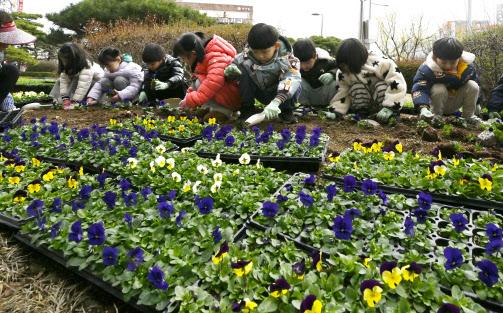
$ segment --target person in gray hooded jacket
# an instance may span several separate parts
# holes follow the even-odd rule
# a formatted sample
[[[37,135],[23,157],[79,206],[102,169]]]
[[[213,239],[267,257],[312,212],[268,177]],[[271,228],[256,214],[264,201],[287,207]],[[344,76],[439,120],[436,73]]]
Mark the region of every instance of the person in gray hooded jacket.
[[[301,76],[299,70],[300,62],[293,54],[291,45],[284,37],[280,36],[277,30],[272,26],[260,23],[253,26],[248,34],[248,42],[244,51],[235,57],[233,63],[226,68],[225,75],[230,78],[239,79],[240,96],[242,100],[239,120],[245,120],[258,111],[255,107],[255,99],[262,103],[268,105],[264,108],[265,118],[270,119],[278,116],[284,123],[297,123],[297,118],[292,114],[301,92]]]

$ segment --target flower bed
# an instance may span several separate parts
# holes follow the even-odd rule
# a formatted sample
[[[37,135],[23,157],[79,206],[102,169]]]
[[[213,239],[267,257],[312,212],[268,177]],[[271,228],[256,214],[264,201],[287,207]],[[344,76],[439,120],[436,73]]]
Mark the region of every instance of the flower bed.
[[[285,129],[280,133],[274,132],[274,128],[269,125],[268,130],[261,133],[257,127],[253,127],[252,132],[249,132],[244,129],[233,132],[229,124],[214,133],[214,129],[207,127],[203,130],[202,135],[203,139],[197,141],[193,148],[199,156],[213,158],[219,153],[223,161],[243,164],[247,162],[259,160],[264,163],[264,166],[270,166],[282,170],[286,169],[291,170],[299,169],[316,171],[324,160],[329,139],[319,128],[315,128],[311,134],[306,134],[306,130],[305,126],[299,126],[294,136],[289,130]]]
[[[48,101],[52,100],[52,97],[51,97],[42,91],[42,92],[37,93],[33,91],[31,91],[25,92],[22,91],[13,93],[12,94],[16,106],[23,105],[29,103],[43,101]]]
[[[361,142],[355,141],[353,150],[346,150],[342,154],[334,153],[329,156],[331,163],[325,169],[325,177],[342,177],[346,175],[351,175],[361,181],[367,178],[371,178],[386,186],[394,186],[418,191],[425,190],[445,195],[445,197],[436,197],[440,202],[444,198],[455,197],[453,201],[464,201],[470,197],[469,201],[477,199],[503,201],[503,167],[489,161],[478,161],[470,159],[464,159],[462,154],[459,154],[452,159],[443,159],[437,148],[437,158],[417,154],[413,151],[402,152],[401,144],[395,141],[395,146],[381,149],[381,143],[376,142],[362,144]],[[492,206],[501,206],[497,202]]]
[[[494,280],[486,280],[486,272],[493,279],[498,276],[498,269],[503,269],[503,261],[500,250],[503,245],[500,237],[503,224],[503,215],[499,214],[486,215],[482,212],[435,205],[429,195],[423,193],[416,199],[407,198],[402,195],[385,195],[378,191],[378,184],[367,179],[360,190],[355,190],[356,184],[354,177],[348,176],[344,187],[340,190],[330,182],[315,182],[312,176],[308,178],[295,177],[283,187],[280,194],[275,197],[275,202],[265,202],[261,210],[253,216],[252,226],[296,241],[313,251],[329,258],[334,255],[355,256],[361,254],[363,263],[372,267],[367,259],[375,263],[374,268],[385,261],[394,260],[401,264],[415,262],[427,271],[427,276],[447,287],[460,286],[463,290],[477,295],[479,301],[490,307],[495,305],[499,310],[503,309],[503,296],[494,285]],[[487,272],[485,265],[490,263],[491,273]],[[397,281],[403,279],[397,274]]]

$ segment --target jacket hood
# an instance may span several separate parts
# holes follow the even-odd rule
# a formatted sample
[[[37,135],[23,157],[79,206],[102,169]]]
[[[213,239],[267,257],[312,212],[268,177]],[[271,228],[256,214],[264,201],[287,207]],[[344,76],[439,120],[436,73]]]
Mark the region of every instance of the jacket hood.
[[[329,60],[334,59],[329,55],[328,51],[325,50],[321,48],[317,47],[316,50],[317,56],[318,54],[318,59],[325,59]]]
[[[439,72],[443,72],[443,71],[440,67],[433,59],[433,52],[430,52],[427,58],[426,63],[429,68],[433,71]],[[463,51],[462,55],[461,56],[460,61],[468,64],[472,64],[473,63],[475,59],[475,55],[469,52]]]
[[[236,53],[236,49],[228,42],[226,40],[222,38],[217,35],[213,35],[212,39],[207,44],[205,49],[206,53],[208,53],[213,52],[224,53],[232,57],[235,57]]]

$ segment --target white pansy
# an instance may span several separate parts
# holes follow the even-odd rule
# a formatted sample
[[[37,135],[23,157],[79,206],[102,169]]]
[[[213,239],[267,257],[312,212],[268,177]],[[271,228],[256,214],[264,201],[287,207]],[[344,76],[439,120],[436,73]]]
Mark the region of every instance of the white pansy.
[[[150,167],[153,173],[154,172],[155,174],[155,168],[154,164],[155,166],[154,161],[151,161],[150,163]]]
[[[245,153],[244,154],[243,153],[239,159],[240,164],[241,164],[245,165],[250,163],[251,158],[250,158],[249,154]]]
[[[260,158],[257,160],[256,167],[259,169],[263,168],[262,162],[261,164],[260,162]]]
[[[212,161],[212,166],[216,167],[220,167],[222,165],[222,161],[220,159],[218,154],[217,159],[213,160]]]
[[[216,181],[211,187],[210,189],[212,193],[216,193],[220,188],[222,184],[222,182],[220,181]]]
[[[183,154],[188,153],[189,149],[188,147],[184,147],[186,148],[182,148],[181,151]]]
[[[174,168],[175,164],[175,160],[172,158],[170,158],[166,160],[166,162],[168,165],[168,169],[171,170]]]
[[[213,177],[213,178],[215,181],[219,181],[221,182],[223,178],[223,175],[220,173],[215,173]]]
[[[172,177],[175,182],[179,182],[181,181],[181,177],[177,172],[173,172],[172,175]]]
[[[166,159],[162,156],[160,156],[155,159],[155,163],[161,167],[165,167],[164,166],[166,163]]]
[[[195,194],[199,192],[198,186],[201,184],[201,181],[196,181],[194,185],[192,187],[193,193],[195,193]]]
[[[198,164],[197,169],[201,174],[206,174],[208,173],[208,169],[203,165],[199,165]]]
[[[167,150],[166,149],[163,145],[159,145],[155,148],[158,153],[163,153]]]
[[[237,176],[235,175],[239,174],[239,169],[237,169],[233,172],[233,176]]]
[[[131,168],[135,168],[137,165],[138,161],[134,158],[128,158],[127,160],[128,164]]]

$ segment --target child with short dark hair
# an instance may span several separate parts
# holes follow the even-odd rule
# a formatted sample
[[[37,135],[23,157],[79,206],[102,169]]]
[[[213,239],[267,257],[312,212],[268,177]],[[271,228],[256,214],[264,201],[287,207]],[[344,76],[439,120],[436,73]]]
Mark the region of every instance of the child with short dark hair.
[[[316,46],[314,42],[310,39],[301,39],[293,44],[293,52],[300,62],[300,71],[302,79],[302,88],[299,100],[300,105],[327,106],[335,95],[337,90],[337,85],[335,79],[337,71],[337,61],[329,55],[327,51]]]
[[[60,76],[50,93],[55,101],[63,104],[63,109],[73,109],[77,102],[85,100],[87,95],[92,87],[99,81],[104,74],[103,70],[98,64],[94,63],[83,48],[79,45],[72,42],[67,42],[61,47],[58,53],[58,73]]]
[[[180,103],[180,110],[189,110],[192,108],[201,107],[196,111],[196,115],[202,117],[205,122],[211,118],[215,118],[217,122],[222,122],[228,119],[240,108],[239,89],[236,83],[225,79],[224,70],[232,61],[236,53],[235,48],[228,42],[215,34],[210,39],[205,39],[205,35],[200,32],[183,34],[175,43],[173,49],[173,53],[175,57],[181,57],[184,63],[190,66],[193,73],[191,86],[187,91],[185,98]]]
[[[399,119],[400,110],[404,102],[407,88],[405,80],[396,64],[391,60],[373,52],[369,52],[364,44],[356,38],[350,38],[342,41],[339,45],[336,54],[336,59],[339,69],[337,72],[337,79],[338,91],[335,97],[331,101],[331,105],[336,114],[344,115],[349,112],[358,114],[364,118],[377,112],[376,118],[379,123],[388,123],[392,117]]]
[[[148,44],[144,49],[142,56],[143,61],[147,65],[143,67],[144,75],[144,83],[139,98],[140,102],[148,101],[149,102],[171,98],[184,98],[187,90],[187,83],[184,76],[184,70],[182,65],[179,60],[166,53],[164,49],[159,44]],[[153,79],[156,79],[155,86],[150,85]]]
[[[119,49],[111,47],[106,47],[101,50],[98,55],[98,60],[101,65],[105,67],[105,74],[100,80],[91,90],[88,95],[87,102],[91,104],[95,101],[99,101],[106,90],[114,91],[115,95],[110,98],[110,102],[114,103],[120,101],[125,102],[129,101],[133,102],[138,95],[143,81],[144,75],[140,66],[132,61],[132,57],[127,54],[121,54]]]
[[[480,111],[480,103],[482,99],[482,94],[480,90],[480,81],[473,63],[475,59],[475,55],[471,53],[463,51],[463,44],[458,40],[454,38],[443,38],[434,42],[433,47],[433,51],[428,55],[427,59],[419,68],[413,80],[412,96],[414,105],[420,113],[420,118],[427,121],[434,120],[441,120],[443,114],[451,114],[462,108],[463,112],[462,115],[468,123],[477,125],[481,123],[481,119],[475,116],[477,109]]]
[[[238,78],[242,104],[241,114],[239,120],[245,120],[256,113],[255,104],[255,99],[264,104],[268,104],[264,109],[265,117],[269,119],[279,116],[284,123],[297,123],[297,118],[292,114],[301,92],[301,78],[299,70],[300,62],[293,54],[292,48],[288,40],[281,36],[274,27],[263,23],[253,25],[248,34],[248,42],[244,51],[236,56],[232,65],[226,68],[226,76],[233,78]]]
[[[501,117],[500,113],[503,112],[503,74],[498,81],[498,86],[493,90],[488,100],[487,107],[489,118],[490,119],[501,119]]]

